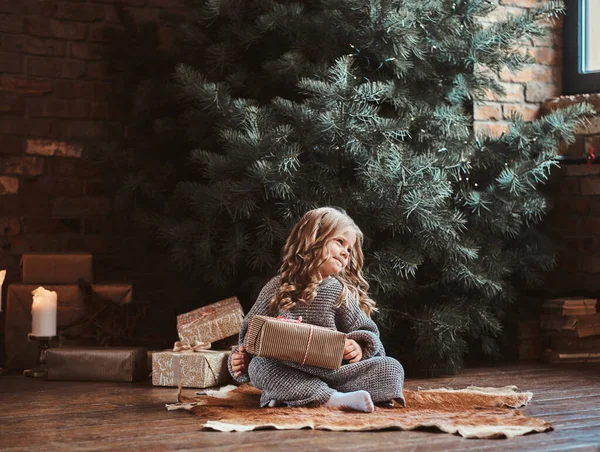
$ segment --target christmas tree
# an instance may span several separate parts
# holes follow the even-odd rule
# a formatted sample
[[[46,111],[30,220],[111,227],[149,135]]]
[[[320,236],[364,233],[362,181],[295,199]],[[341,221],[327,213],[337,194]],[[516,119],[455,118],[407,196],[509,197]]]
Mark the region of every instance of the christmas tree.
[[[457,371],[469,347],[479,347],[487,354],[495,354],[504,316],[520,289],[540,282],[541,274],[555,264],[548,241],[536,228],[549,206],[539,187],[548,177],[561,141],[572,142],[575,129],[591,111],[585,104],[561,110],[530,123],[515,115],[508,130],[500,137],[477,136],[473,131],[472,102],[490,92],[503,95],[494,75],[506,67],[517,72],[532,59],[518,48],[521,41],[544,34],[540,20],[556,18],[562,11],[561,2],[549,2],[487,26],[480,20],[496,8],[487,0],[306,1],[294,3],[265,0],[208,0],[191,9],[181,42],[188,50],[179,54],[175,77],[179,112],[177,128],[178,147],[150,146],[154,151],[124,153],[131,165],[119,168],[125,194],[136,201],[132,211],[137,221],[158,238],[191,285],[203,284],[228,293],[251,294],[278,271],[280,249],[293,223],[308,209],[329,205],[344,208],[365,233],[365,274],[380,310],[377,316],[389,354],[433,372]]]

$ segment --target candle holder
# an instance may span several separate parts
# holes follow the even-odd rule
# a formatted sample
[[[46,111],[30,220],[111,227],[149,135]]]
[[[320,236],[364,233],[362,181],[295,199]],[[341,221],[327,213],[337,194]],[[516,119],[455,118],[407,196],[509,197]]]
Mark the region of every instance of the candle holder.
[[[46,351],[50,346],[51,340],[56,336],[36,336],[32,334],[28,334],[28,340],[30,341],[34,340],[38,341],[39,360],[39,366],[35,368],[26,370],[22,374],[27,377],[38,378],[47,378],[46,357]]]

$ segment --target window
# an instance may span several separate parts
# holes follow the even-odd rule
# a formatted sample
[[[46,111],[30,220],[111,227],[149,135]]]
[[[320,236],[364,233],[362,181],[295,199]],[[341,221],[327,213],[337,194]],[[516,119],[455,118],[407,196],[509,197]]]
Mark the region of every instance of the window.
[[[563,94],[595,93],[600,91],[600,0],[566,0],[565,4],[567,8],[564,24],[563,70]]]

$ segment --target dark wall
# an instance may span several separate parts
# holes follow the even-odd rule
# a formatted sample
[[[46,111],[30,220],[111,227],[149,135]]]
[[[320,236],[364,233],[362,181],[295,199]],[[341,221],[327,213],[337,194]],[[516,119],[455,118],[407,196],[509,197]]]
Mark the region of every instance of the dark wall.
[[[157,22],[163,46],[170,45],[174,29],[167,25],[168,19],[181,15],[183,0],[95,0],[85,1],[25,0],[0,0],[0,269],[7,269],[7,277],[2,291],[6,301],[6,285],[19,280],[19,263],[22,253],[44,251],[85,251],[94,253],[96,280],[130,279],[131,275],[121,274],[117,254],[123,239],[114,232],[110,218],[112,201],[100,173],[89,161],[82,159],[82,142],[108,133],[117,134],[123,133],[119,112],[114,109],[115,86],[104,53],[109,43],[110,30],[124,28],[117,8],[121,8],[137,22]],[[0,312],[0,340],[4,329],[4,317]]]

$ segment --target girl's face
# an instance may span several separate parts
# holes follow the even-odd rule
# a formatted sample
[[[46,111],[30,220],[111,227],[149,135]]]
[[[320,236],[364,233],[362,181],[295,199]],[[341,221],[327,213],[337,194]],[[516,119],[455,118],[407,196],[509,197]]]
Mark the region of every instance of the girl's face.
[[[337,274],[344,270],[347,266],[356,241],[356,234],[351,228],[341,233],[336,234],[333,238],[328,241],[323,249],[322,258],[326,260],[319,268],[319,272],[322,278]]]

